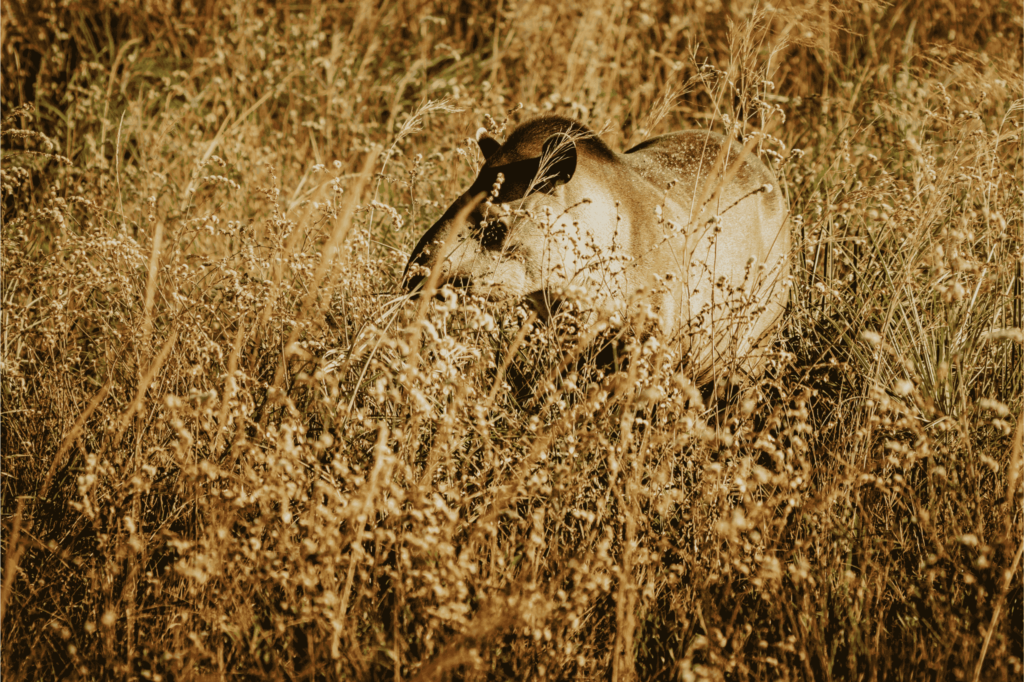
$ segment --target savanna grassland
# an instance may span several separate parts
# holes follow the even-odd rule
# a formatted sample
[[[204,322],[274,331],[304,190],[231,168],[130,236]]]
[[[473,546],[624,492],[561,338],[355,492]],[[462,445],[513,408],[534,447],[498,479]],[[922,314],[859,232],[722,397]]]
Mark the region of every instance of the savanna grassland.
[[[1022,670],[1022,483],[1024,191],[1022,5],[1018,0],[811,2],[432,0],[324,3],[2,0],[2,440],[2,679],[108,679],[1021,680]],[[569,314],[538,324],[523,310],[453,294],[411,300],[400,294],[401,273],[415,241],[472,180],[483,159],[472,138],[481,125],[497,137],[544,111],[579,117],[617,151],[667,131],[702,127],[757,142],[789,202],[794,239],[789,307],[772,345],[768,371],[740,395],[692,385],[674,342],[618,329],[628,361],[616,374],[591,361]]]

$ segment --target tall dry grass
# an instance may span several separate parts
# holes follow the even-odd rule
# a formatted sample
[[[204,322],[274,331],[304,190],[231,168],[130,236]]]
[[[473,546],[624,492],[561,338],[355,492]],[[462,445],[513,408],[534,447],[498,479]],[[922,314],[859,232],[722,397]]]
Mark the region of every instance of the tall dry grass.
[[[1022,264],[1024,260],[1022,7],[1000,2],[791,3],[522,2],[187,3],[3,2],[2,108],[2,630],[4,679],[385,679],[1020,679],[1022,667]],[[473,178],[482,159],[469,139],[481,124],[496,134],[547,110],[580,117],[618,149],[669,130],[698,127],[762,136],[758,151],[774,166],[789,199],[796,241],[791,301],[767,374],[736,404],[702,395],[665,341],[625,336],[623,372],[602,377],[570,313],[543,327],[515,308],[495,308],[445,292],[439,301],[408,301],[395,292],[412,243]]]

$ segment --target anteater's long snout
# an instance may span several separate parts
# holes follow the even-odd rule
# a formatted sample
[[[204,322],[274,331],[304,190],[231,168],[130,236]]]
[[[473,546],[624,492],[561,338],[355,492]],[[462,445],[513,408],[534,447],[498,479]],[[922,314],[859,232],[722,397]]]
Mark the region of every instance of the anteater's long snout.
[[[475,211],[486,196],[484,193],[479,193],[461,206],[453,217],[448,212],[427,232],[414,249],[402,281],[403,290],[415,297],[428,288],[437,291],[442,285],[458,288],[469,288],[469,279],[454,273],[453,256],[458,256],[456,247],[461,235],[465,236],[468,217]]]

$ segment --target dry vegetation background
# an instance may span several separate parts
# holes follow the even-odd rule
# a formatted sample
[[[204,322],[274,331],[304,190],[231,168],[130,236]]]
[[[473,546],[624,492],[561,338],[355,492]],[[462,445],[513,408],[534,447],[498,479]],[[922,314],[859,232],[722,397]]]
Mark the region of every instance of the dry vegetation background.
[[[2,10],[2,679],[343,679],[1020,680],[1022,673],[1022,191],[1022,3],[1015,1],[732,2],[395,0],[325,3],[4,0]],[[481,124],[497,133],[547,110],[580,117],[618,149],[670,130],[698,127],[765,135],[761,146],[790,200],[795,238],[792,296],[771,367],[752,398],[724,407],[691,387],[669,345],[632,339],[628,372],[605,377],[551,349],[572,347],[573,329],[555,324],[523,337],[523,313],[451,297],[425,304],[397,296],[400,273],[414,241],[473,178],[482,158],[468,139]]]

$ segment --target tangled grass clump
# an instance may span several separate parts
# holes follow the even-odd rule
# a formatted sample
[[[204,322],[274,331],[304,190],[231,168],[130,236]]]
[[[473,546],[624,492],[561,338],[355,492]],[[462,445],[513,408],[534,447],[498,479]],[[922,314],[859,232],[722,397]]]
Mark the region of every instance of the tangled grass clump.
[[[781,3],[618,3],[347,3],[284,8],[271,3],[109,3],[5,7],[0,179],[2,307],[0,447],[3,534],[0,673],[6,679],[256,677],[275,679],[1020,679],[1022,665],[1022,451],[1024,223],[1020,8],[998,3]],[[412,244],[480,167],[472,133],[482,124],[497,136],[520,119],[547,111],[580,117],[616,144],[697,125],[760,140],[791,205],[795,243],[790,303],[766,374],[735,398],[692,384],[673,340],[631,333],[644,318],[582,318],[569,303],[549,322],[450,291],[412,301],[395,293]],[[613,338],[623,364],[596,363],[591,339]]]

